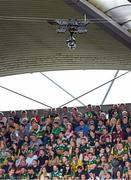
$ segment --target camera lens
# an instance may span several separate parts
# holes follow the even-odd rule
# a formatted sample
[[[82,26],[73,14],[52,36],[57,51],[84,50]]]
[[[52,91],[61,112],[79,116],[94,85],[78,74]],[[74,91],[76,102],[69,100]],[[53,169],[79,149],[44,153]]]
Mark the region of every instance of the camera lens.
[[[66,41],[67,44],[69,49],[75,49],[76,47],[76,41],[74,37],[72,36],[70,36]]]

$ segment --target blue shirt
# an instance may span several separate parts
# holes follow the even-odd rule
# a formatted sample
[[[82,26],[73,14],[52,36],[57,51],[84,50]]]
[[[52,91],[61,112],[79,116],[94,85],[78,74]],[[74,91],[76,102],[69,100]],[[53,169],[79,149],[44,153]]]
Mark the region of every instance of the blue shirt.
[[[79,126],[75,128],[75,132],[77,132],[77,133],[81,131],[83,132],[83,134],[87,136],[89,131],[89,127],[86,125],[82,125],[84,126]]]

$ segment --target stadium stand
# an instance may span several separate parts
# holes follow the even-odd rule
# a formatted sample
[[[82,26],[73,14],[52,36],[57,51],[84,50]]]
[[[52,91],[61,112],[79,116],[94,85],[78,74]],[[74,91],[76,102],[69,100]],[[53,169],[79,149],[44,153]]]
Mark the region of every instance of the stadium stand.
[[[113,105],[104,107],[96,106],[92,106],[90,103],[87,107],[79,108],[75,107],[68,109],[66,106],[58,109],[38,110],[26,111],[24,110],[20,112],[12,111],[10,112],[0,113],[0,179],[24,179],[28,180],[32,179],[39,180],[46,180],[50,179],[57,180],[76,180],[80,179],[85,180],[130,180],[131,178],[131,111],[130,107],[125,104]]]

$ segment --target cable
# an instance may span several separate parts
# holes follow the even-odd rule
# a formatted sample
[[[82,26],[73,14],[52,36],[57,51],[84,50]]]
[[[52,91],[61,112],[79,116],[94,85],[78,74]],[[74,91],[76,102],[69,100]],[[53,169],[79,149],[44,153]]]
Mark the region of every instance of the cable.
[[[85,93],[69,101],[58,107],[59,108],[60,108],[76,100],[77,99],[78,99],[94,91],[107,84],[114,80],[119,78],[129,73],[131,71],[128,71],[118,76],[117,77],[110,80],[100,85]]]
[[[52,107],[48,105],[34,99],[19,93],[15,91],[0,85],[0,88],[4,89],[18,95],[30,100],[34,101],[35,102],[45,106],[49,108],[53,108]]]
[[[43,18],[29,17],[18,17],[12,16],[14,17],[6,16],[0,16],[0,20],[4,20],[7,21],[5,20],[10,21],[21,21],[34,22],[47,22],[47,21],[49,18]],[[51,19],[53,20],[53,18],[50,18]]]
[[[62,90],[73,98],[76,98],[74,96],[61,86],[54,81],[46,75],[43,73],[39,73],[45,77],[58,87]],[[78,102],[84,106],[85,106],[85,104],[79,100],[77,99]]]
[[[50,18],[42,17],[44,18],[40,17],[39,18],[37,17],[23,17],[11,16],[13,17],[9,16],[0,16],[0,20],[7,21],[18,21],[33,22],[41,22],[39,23],[47,22],[49,20],[55,20],[53,21],[57,20],[54,18]],[[90,22],[88,23],[106,23],[114,21],[118,22],[122,20],[122,18],[117,18],[111,19],[108,21],[107,21],[103,19],[93,19],[89,18],[89,19],[87,18],[86,20]],[[84,21],[84,19],[76,19],[79,21]],[[70,19],[61,19],[67,21]],[[123,19],[124,21],[124,18]]]

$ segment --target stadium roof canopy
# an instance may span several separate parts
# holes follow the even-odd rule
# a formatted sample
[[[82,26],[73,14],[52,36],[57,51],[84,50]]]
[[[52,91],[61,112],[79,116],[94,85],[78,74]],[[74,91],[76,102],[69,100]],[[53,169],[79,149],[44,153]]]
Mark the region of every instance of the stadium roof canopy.
[[[69,34],[58,34],[56,31],[56,27],[51,25],[47,23],[47,19],[57,19],[61,18],[63,19],[74,18],[83,19],[83,12],[80,12],[72,8],[71,4],[67,5],[64,0],[0,0],[0,76],[6,76],[10,75],[27,73],[38,72],[62,70],[69,70],[92,69],[98,69],[131,70],[131,56],[130,45],[131,39],[127,38],[128,44],[125,43],[126,40],[124,30],[119,26],[117,31],[112,32],[117,38],[117,33],[120,37],[119,40],[115,39],[109,32],[111,32],[110,28],[105,27],[106,23],[110,26],[110,22],[103,23],[90,23],[88,27],[88,33],[86,34],[76,36],[77,42],[77,46],[76,50],[69,50],[64,42]],[[129,32],[127,37],[131,37]],[[88,12],[87,17],[88,19]]]

